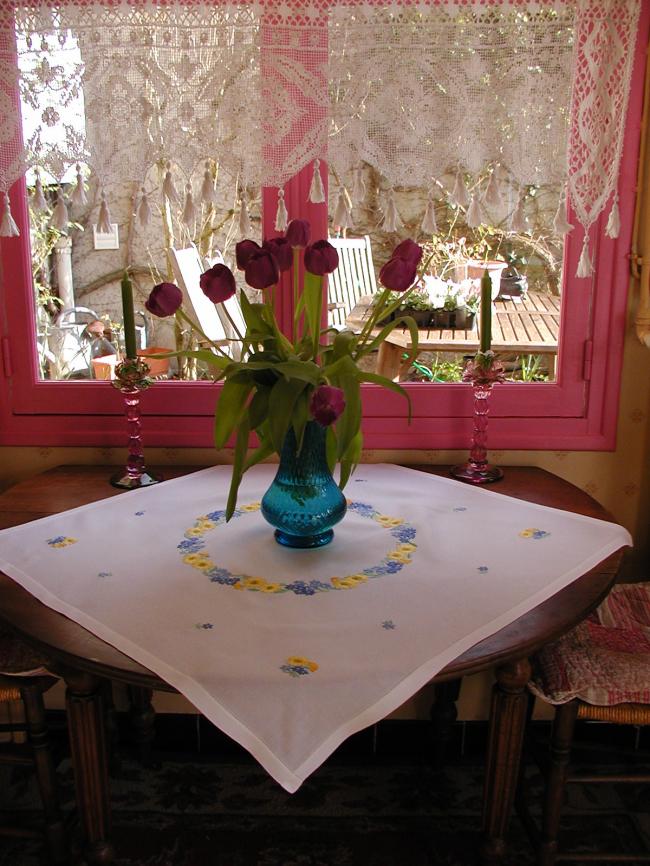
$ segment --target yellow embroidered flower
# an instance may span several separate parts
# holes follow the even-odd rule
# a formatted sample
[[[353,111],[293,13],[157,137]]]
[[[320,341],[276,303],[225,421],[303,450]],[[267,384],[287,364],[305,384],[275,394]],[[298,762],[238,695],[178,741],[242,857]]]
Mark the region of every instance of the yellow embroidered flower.
[[[195,526],[195,528],[199,529],[203,531],[207,531],[215,528],[216,524],[212,521],[207,518],[199,518]]]
[[[523,538],[528,538],[532,537],[535,532],[535,528],[529,528],[523,530],[519,532],[519,536]]]
[[[349,577],[342,578],[338,577],[331,577],[331,583],[335,588],[340,589],[346,589],[351,588],[357,585],[356,581],[352,581]]]
[[[367,582],[368,578],[366,574],[358,573],[356,574],[348,575],[345,579],[348,581],[352,581],[354,585],[362,583]]]
[[[268,584],[263,578],[251,577],[246,577],[242,582],[243,586],[247,589],[256,589],[258,590],[263,588]]]
[[[207,555],[203,553],[191,553],[185,555],[183,558],[183,562],[197,568],[204,568],[208,564],[212,565]]]
[[[185,537],[193,538],[194,537],[201,537],[204,533],[203,529],[195,526],[189,529],[185,532]]]
[[[269,593],[274,593],[282,591],[283,588],[281,584],[275,583],[266,583],[261,589],[262,592]]]
[[[409,542],[404,542],[398,546],[397,550],[407,553],[413,552],[417,549],[417,545]]]
[[[245,589],[244,588],[241,582],[236,582],[238,583],[232,584],[232,589],[243,591]]]
[[[411,562],[411,559],[408,553],[403,552],[398,549],[392,551],[387,554],[387,559],[407,564]]]
[[[305,667],[312,672],[316,671],[319,667],[317,663],[303,657],[294,656],[288,658],[286,663],[292,666]]]
[[[402,524],[403,520],[399,518],[395,518],[384,515],[378,515],[375,515],[373,519],[381,525],[387,528],[391,528],[396,527]]]
[[[260,502],[255,502],[242,506],[240,510],[243,512],[252,512],[260,510],[261,504]]]

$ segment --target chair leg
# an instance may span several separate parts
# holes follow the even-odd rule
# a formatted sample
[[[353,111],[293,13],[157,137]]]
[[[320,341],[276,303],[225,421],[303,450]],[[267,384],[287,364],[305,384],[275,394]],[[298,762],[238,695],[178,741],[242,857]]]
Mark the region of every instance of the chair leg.
[[[67,840],[58,800],[56,774],[50,748],[46,724],[42,690],[38,685],[26,683],[20,687],[25,710],[25,715],[29,740],[33,754],[37,778],[44,810],[45,822],[45,833],[51,860],[54,864],[65,864],[69,863]]]
[[[538,856],[538,866],[554,866],[558,852],[558,834],[569,763],[571,746],[578,709],[578,702],[574,700],[557,707],[551,735],[550,754],[543,811],[541,840]]]

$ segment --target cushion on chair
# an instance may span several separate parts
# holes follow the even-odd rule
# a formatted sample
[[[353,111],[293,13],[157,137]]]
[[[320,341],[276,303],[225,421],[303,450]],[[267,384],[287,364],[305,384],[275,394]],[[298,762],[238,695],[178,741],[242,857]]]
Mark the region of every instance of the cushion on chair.
[[[561,704],[576,698],[591,704],[606,706],[630,702],[650,704],[650,584],[627,584],[616,586],[597,610],[570,632],[538,653],[533,661],[533,678],[529,686],[532,692],[551,704]]]
[[[47,659],[3,626],[0,625],[0,673],[15,676],[35,676],[47,674]]]

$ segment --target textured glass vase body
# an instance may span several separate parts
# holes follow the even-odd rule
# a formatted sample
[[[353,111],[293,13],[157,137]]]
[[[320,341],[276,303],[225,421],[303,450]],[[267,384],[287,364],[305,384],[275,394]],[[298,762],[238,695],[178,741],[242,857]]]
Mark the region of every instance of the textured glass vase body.
[[[262,499],[261,510],[265,519],[276,528],[275,537],[278,543],[290,547],[307,548],[320,547],[329,543],[333,537],[333,526],[343,518],[347,507],[345,498],[332,477],[327,464],[325,447],[326,429],[314,421],[306,424],[302,448],[298,454],[293,428],[289,428],[284,443],[276,476]]]

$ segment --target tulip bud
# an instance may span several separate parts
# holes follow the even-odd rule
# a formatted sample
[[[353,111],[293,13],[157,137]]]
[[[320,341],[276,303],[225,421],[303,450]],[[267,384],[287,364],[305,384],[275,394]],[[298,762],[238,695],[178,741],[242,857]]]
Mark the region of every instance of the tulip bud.
[[[419,245],[410,239],[406,239],[399,244],[394,250],[391,258],[400,258],[405,260],[417,267],[423,255],[423,250]]]
[[[258,290],[262,290],[271,286],[277,283],[279,279],[279,269],[275,258],[268,249],[261,249],[250,256],[245,267],[245,279],[249,286]]]
[[[415,265],[405,259],[399,258],[392,258],[380,269],[379,279],[383,286],[388,289],[394,291],[404,291],[409,288],[415,280],[417,273],[417,269]]]
[[[312,274],[321,276],[331,273],[337,269],[339,262],[339,258],[337,250],[326,240],[320,240],[306,247],[304,255],[304,262],[306,270]]]
[[[286,238],[278,237],[264,241],[263,248],[269,251],[274,257],[281,272],[287,271],[292,267],[293,261],[293,253],[290,245]]]
[[[200,287],[205,295],[215,304],[223,302],[234,295],[236,290],[236,284],[234,276],[229,268],[222,263],[218,263],[200,276]]]
[[[240,270],[244,270],[249,259],[253,254],[260,251],[261,247],[254,241],[249,239],[245,239],[236,244],[236,258],[237,268]]]
[[[164,282],[153,287],[148,298],[145,302],[146,309],[151,313],[159,317],[167,317],[174,314],[180,307],[182,303],[183,297],[181,289],[173,283]]]
[[[321,385],[315,389],[311,396],[310,405],[310,411],[314,419],[322,426],[326,427],[331,425],[341,415],[344,410],[346,405],[343,391],[339,388],[326,385]]]
[[[304,248],[309,244],[310,236],[310,225],[308,221],[299,219],[294,219],[289,224],[285,233],[285,237],[290,246]]]

